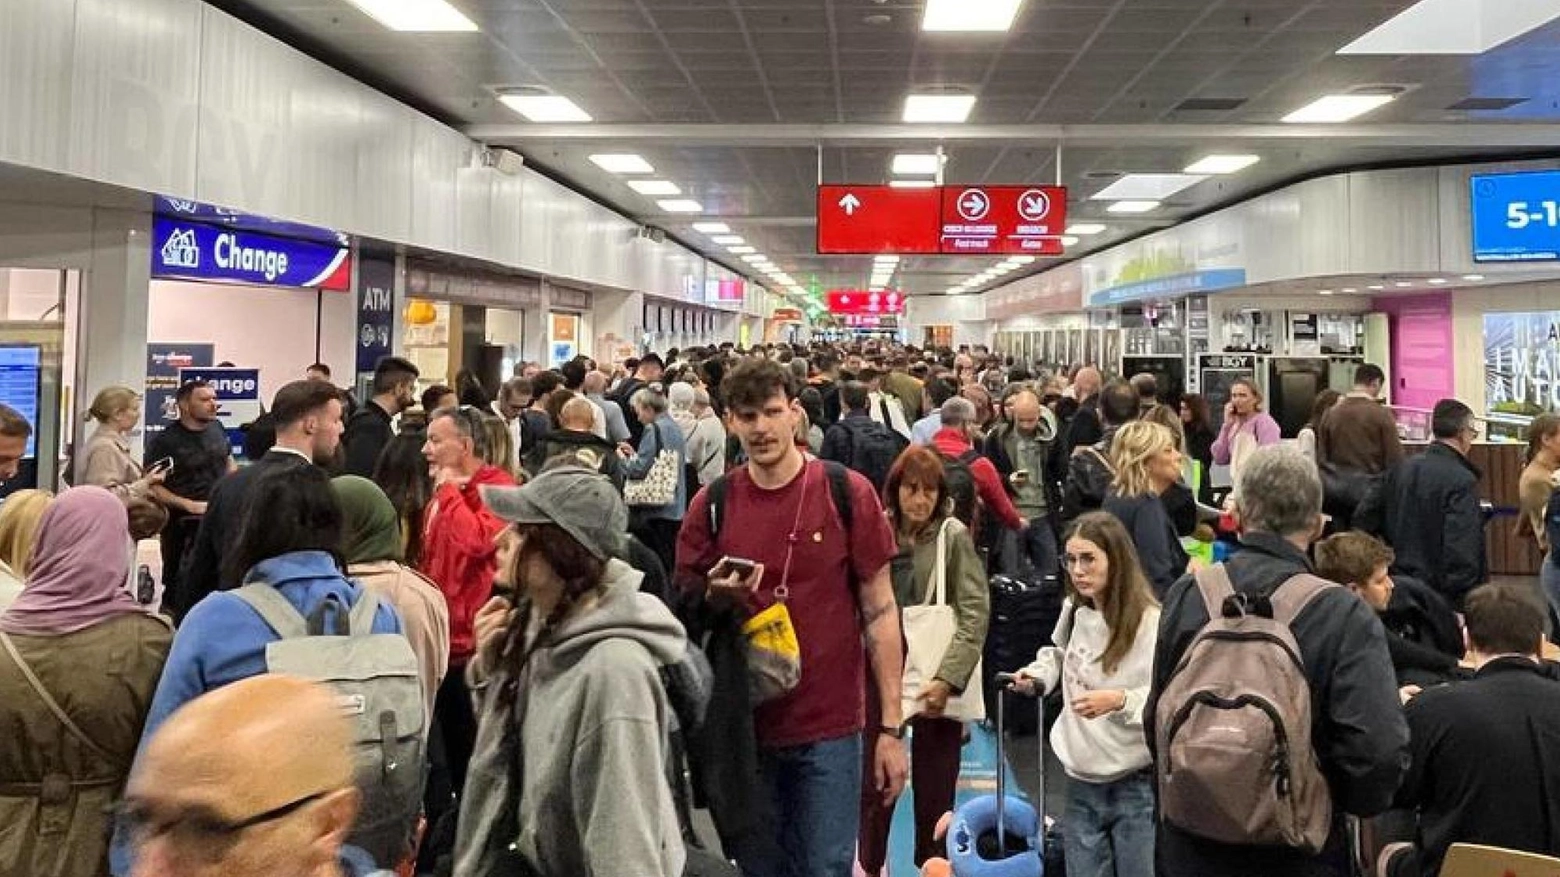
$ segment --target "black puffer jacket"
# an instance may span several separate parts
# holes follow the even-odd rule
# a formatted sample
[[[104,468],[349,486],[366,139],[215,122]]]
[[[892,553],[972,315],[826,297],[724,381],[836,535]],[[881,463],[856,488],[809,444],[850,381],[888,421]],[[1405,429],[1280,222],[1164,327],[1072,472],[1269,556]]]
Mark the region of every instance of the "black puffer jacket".
[[[1353,526],[1382,537],[1396,552],[1392,573],[1410,576],[1428,584],[1458,609],[1467,593],[1487,579],[1484,524],[1479,505],[1479,472],[1461,453],[1439,441],[1386,473],[1371,489],[1355,514]]]
[[[1062,507],[1062,520],[1067,523],[1087,512],[1101,509],[1115,475],[1109,464],[1110,447],[1118,427],[1112,426],[1106,429],[1103,439],[1096,443],[1076,448],[1067,462],[1067,472],[1063,486]]]
[[[571,456],[575,462],[609,477],[616,488],[621,490],[624,482],[621,460],[614,445],[610,442],[591,433],[571,430],[553,430],[525,457],[525,466],[533,475],[539,474],[548,462],[560,456]]]
[[[1312,695],[1313,745],[1331,792],[1335,817],[1332,833],[1321,855],[1312,857],[1296,849],[1231,845],[1204,840],[1162,824],[1158,842],[1159,873],[1168,877],[1329,877],[1348,872],[1343,813],[1370,817],[1388,808],[1408,766],[1408,732],[1398,700],[1397,687],[1382,625],[1365,602],[1340,586],[1318,596],[1292,623]],[[1158,700],[1180,659],[1209,617],[1193,576],[1185,576],[1165,595],[1156,650],[1152,687],[1143,718],[1151,750],[1154,745]],[[1295,574],[1314,571],[1305,554],[1283,539],[1268,533],[1247,533],[1242,548],[1225,566],[1237,592],[1268,594]]]

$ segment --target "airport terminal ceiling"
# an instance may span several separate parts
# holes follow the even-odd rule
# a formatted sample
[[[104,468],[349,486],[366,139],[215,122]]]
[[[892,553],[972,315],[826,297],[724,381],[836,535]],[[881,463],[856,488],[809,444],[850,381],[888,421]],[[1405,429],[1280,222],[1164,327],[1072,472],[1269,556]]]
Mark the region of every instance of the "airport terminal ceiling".
[[[1007,30],[950,33],[922,29],[933,13],[962,28],[983,8],[1002,18],[1007,0],[706,0],[449,0],[476,31],[399,33],[367,15],[361,7],[390,2],[415,11],[425,0],[211,0],[268,31],[467,131],[476,140],[520,152],[527,163],[745,273],[829,288],[868,286],[888,266],[866,257],[815,254],[814,202],[816,181],[863,184],[927,178],[926,173],[895,176],[895,156],[944,152],[946,184],[1052,184],[1059,178],[1069,189],[1069,226],[1084,226],[1066,250],[1070,258],[1305,176],[1360,166],[1560,154],[1560,20],[1544,20],[1497,45],[1438,45],[1436,40],[1499,40],[1498,27],[1454,23],[1447,13],[1493,16],[1495,0],[1094,0],[1021,0]],[[912,294],[975,291],[1051,264],[1042,258],[985,284],[966,282],[1001,259],[906,256],[891,267],[888,285]],[[1097,196],[1128,174],[1180,174],[1209,156],[1256,157],[1254,165],[1197,180],[1145,180],[1159,206],[1144,213],[1118,213]],[[1328,94],[1380,104],[1355,120],[1339,124],[1285,124],[1284,117]],[[963,122],[906,123],[907,95],[958,95],[974,99]],[[543,98],[531,112],[564,111],[559,121],[530,121],[500,99],[504,95]],[[644,161],[605,169],[592,156],[637,156]],[[1372,55],[1339,52],[1369,33]],[[1442,21],[1440,35],[1418,33],[1426,17]],[[698,231],[695,223],[725,223],[728,232]]]

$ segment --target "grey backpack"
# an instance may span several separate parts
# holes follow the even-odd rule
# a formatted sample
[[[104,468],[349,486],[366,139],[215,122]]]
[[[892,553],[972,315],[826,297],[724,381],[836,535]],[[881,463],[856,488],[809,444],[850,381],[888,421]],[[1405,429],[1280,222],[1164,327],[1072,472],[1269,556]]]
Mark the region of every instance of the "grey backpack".
[[[1188,833],[1227,844],[1281,846],[1318,853],[1328,838],[1332,814],[1330,793],[1312,745],[1312,702],[1308,680],[1290,623],[1312,600],[1335,584],[1307,574],[1287,579],[1269,598],[1271,618],[1260,614],[1260,598],[1236,594],[1223,564],[1197,571],[1196,581],[1211,619],[1194,638],[1167,681],[1156,708],[1157,775],[1161,819]]]
[[[372,633],[379,598],[365,588],[350,611],[332,594],[306,619],[281,593],[266,583],[251,583],[232,592],[254,609],[281,639],[266,645],[266,671],[318,681],[333,689],[352,725],[354,776],[362,797],[360,814],[348,842],[369,854],[380,867],[393,868],[409,854],[421,809],[426,770],[423,734],[426,716],[418,659],[404,635]],[[330,619],[338,631],[345,622],[345,633],[326,633]]]

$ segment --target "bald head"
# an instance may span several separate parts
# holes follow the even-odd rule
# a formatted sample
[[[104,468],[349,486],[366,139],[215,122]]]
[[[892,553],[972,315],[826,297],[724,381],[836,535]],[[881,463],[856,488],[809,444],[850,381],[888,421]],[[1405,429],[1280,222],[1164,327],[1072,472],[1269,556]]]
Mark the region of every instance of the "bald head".
[[[586,374],[582,385],[585,393],[589,395],[598,395],[604,392],[608,384],[608,376],[598,371],[591,371]]]
[[[1098,370],[1090,365],[1079,370],[1075,376],[1073,381],[1076,397],[1081,401],[1098,393],[1102,385],[1102,376]]]
[[[127,801],[148,813],[161,832],[136,838],[136,874],[254,876],[265,874],[329,874],[355,819],[359,798],[353,783],[350,729],[336,696],[323,686],[293,677],[266,674],[221,687],[184,705],[156,730],[137,761],[126,790]],[[244,822],[297,803],[298,808],[265,821],[266,829],[244,831],[213,859],[211,851],[196,856],[201,837],[187,833],[199,818],[231,823]]]
[[[591,432],[594,422],[594,406],[590,401],[583,397],[576,396],[564,404],[559,414],[559,422],[562,429],[581,432]]]

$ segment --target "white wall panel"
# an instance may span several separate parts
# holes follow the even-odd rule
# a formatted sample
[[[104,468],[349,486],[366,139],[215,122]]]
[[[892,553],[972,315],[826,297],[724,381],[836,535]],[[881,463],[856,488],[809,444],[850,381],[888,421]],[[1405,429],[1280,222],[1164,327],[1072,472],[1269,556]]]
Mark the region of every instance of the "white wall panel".
[[[429,120],[418,118],[413,137],[412,195],[412,219],[410,228],[405,238],[391,238],[435,250],[454,252],[457,244],[456,221],[456,174],[465,165],[471,149],[471,143],[456,132]]]
[[[75,0],[74,63],[68,68],[72,84],[72,113],[60,114],[71,122],[69,168],[75,174],[153,192],[189,193],[195,191],[196,153],[200,78],[202,10],[180,0]]]
[[[498,173],[490,168],[477,166],[458,169],[456,176],[456,251],[462,254],[483,259],[491,259],[494,248],[491,239],[493,232],[492,222],[494,178]]]
[[[412,226],[414,134],[420,117],[408,108],[388,98],[372,94],[365,94],[360,108],[359,123],[362,131],[357,149],[353,207],[355,222],[351,227],[366,235],[388,240],[408,239]]]
[[[491,182],[492,188],[488,223],[490,231],[490,259],[501,264],[516,265],[520,264],[521,246],[522,201],[525,187],[523,176],[495,173]]]
[[[57,171],[68,171],[67,136],[71,114],[71,68],[74,16],[73,3],[57,0],[5,0],[0,3],[0,160]]]
[[[1349,222],[1345,235],[1331,234],[1329,239],[1345,241],[1349,246],[1348,268],[1354,273],[1390,273],[1400,271],[1440,271],[1439,220],[1441,213],[1437,169],[1426,168],[1376,171],[1349,174]]]

